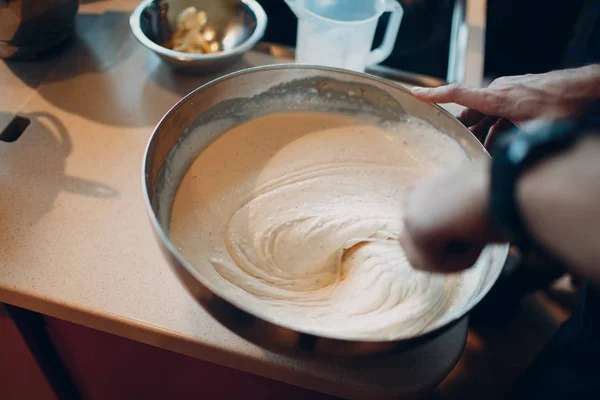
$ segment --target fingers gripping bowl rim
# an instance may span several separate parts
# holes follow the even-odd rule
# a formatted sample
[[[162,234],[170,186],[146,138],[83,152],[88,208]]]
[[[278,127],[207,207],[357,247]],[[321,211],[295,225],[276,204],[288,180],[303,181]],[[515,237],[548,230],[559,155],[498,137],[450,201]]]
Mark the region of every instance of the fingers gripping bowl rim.
[[[228,129],[245,121],[259,116],[292,109],[353,113],[358,109],[366,109],[382,118],[396,119],[408,115],[415,116],[428,122],[457,141],[472,160],[490,157],[474,136],[459,122],[440,107],[423,103],[412,96],[409,91],[389,81],[364,74],[331,68],[302,65],[278,65],[248,69],[221,77],[195,90],[174,106],[157,125],[148,144],[144,158],[143,181],[145,201],[156,236],[171,266],[189,291],[211,315],[228,328],[246,339],[269,349],[290,354],[329,357],[354,357],[369,356],[413,347],[445,333],[463,320],[468,312],[489,290],[501,272],[508,250],[507,246],[496,246],[489,250],[489,261],[485,278],[477,293],[465,308],[456,313],[443,326],[435,326],[417,336],[386,340],[348,340],[338,337],[326,337],[284,325],[264,315],[256,315],[238,299],[218,289],[185,259],[169,240],[168,225],[170,210],[177,187],[187,168],[199,152]],[[194,151],[181,144],[186,135],[202,126],[202,149]]]

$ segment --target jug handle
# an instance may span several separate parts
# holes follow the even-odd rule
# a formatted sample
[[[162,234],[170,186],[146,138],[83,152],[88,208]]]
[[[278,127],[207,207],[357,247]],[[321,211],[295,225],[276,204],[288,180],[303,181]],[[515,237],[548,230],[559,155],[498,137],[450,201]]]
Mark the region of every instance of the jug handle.
[[[387,25],[383,41],[380,47],[371,51],[367,59],[367,65],[371,65],[378,64],[388,58],[394,47],[396,40],[403,15],[403,7],[395,0],[385,0],[384,8],[384,12],[391,12],[390,18]]]

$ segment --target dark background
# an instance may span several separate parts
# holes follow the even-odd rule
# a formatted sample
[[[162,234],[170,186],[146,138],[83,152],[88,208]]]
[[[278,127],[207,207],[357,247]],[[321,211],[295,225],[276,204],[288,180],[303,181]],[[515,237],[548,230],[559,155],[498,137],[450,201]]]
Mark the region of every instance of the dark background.
[[[574,32],[576,20],[586,0],[488,0],[485,74],[491,77],[506,75],[543,72],[564,66],[564,60],[570,40]],[[399,0],[403,5],[405,12],[395,48],[392,54],[383,64],[396,68],[442,78],[446,78],[452,12],[454,0]],[[295,17],[283,0],[258,0],[265,9],[269,17],[269,24],[264,40],[287,45],[294,46],[297,26]],[[387,20],[384,15],[379,24],[374,46],[378,46]]]

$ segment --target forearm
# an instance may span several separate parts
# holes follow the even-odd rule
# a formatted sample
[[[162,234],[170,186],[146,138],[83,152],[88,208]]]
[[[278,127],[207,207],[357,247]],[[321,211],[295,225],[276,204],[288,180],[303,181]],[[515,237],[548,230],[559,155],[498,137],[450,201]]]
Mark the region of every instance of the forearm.
[[[532,234],[544,247],[564,261],[575,273],[600,283],[600,163],[597,158],[600,153],[600,136],[591,136],[582,140],[569,151],[547,159],[528,170],[521,178],[517,187],[517,198],[525,221]]]
[[[600,64],[593,64],[583,67],[565,70],[555,72],[562,76],[561,80],[564,84],[562,93],[565,99],[573,102],[582,112],[586,112],[593,108],[597,112],[600,99]]]

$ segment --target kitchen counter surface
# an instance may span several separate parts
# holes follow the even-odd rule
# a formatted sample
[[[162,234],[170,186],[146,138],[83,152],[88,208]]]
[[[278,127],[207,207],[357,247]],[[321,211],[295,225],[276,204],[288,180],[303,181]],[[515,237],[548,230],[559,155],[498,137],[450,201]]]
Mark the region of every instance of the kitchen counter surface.
[[[129,31],[128,16],[136,1],[90,2],[82,5],[77,23],[78,38],[70,49],[56,58],[38,63],[0,63],[0,132],[16,114],[31,120],[30,124],[19,139],[12,143],[0,142],[0,288],[0,301],[205,360],[337,396],[373,398],[396,393],[403,384],[401,371],[393,370],[394,358],[379,364],[365,365],[327,365],[295,360],[267,352],[241,339],[214,321],[186,292],[161,256],[146,215],[141,186],[141,170],[143,151],[154,126],[169,108],[187,93],[215,76],[195,77],[174,73],[155,56],[136,42]],[[470,333],[465,354],[455,369],[437,391],[442,398],[465,398],[464,393],[473,393],[473,398],[487,397],[489,391],[503,390],[531,360],[561,320],[561,316],[540,311],[540,297],[534,297],[511,325],[491,335]],[[286,61],[252,51],[234,69]],[[536,310],[534,319],[527,313]]]

